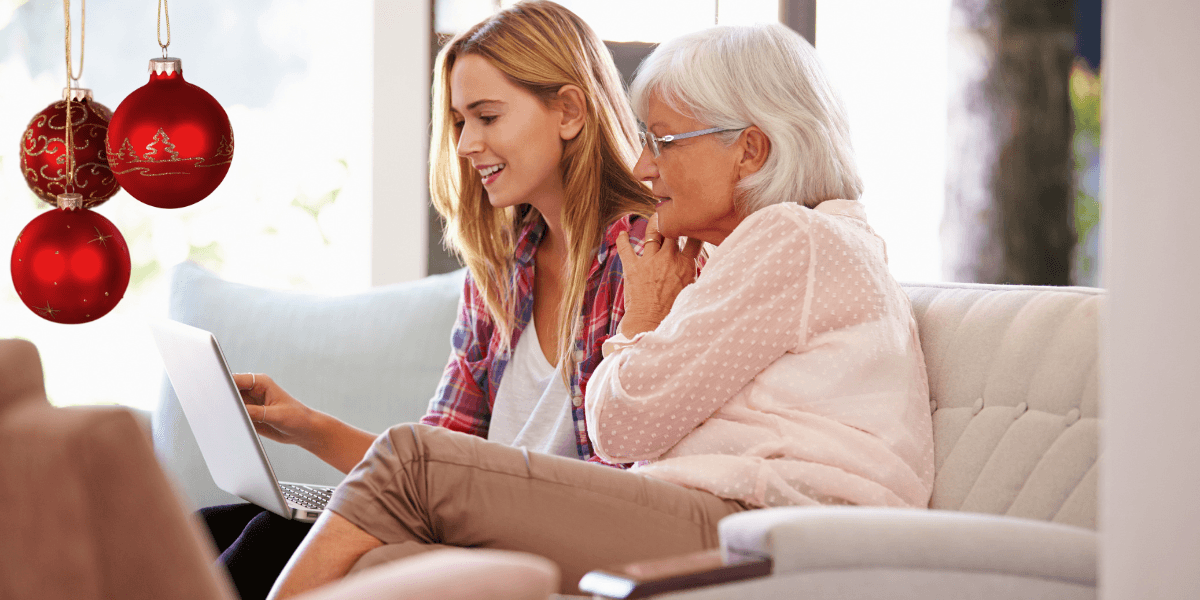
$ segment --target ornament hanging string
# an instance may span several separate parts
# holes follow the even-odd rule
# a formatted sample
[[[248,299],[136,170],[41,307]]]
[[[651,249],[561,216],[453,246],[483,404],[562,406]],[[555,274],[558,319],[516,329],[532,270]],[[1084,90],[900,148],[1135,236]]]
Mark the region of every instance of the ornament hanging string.
[[[80,44],[80,54],[79,71],[77,75],[71,66],[70,35],[69,0],[67,0],[67,7],[68,11],[67,22],[68,37],[67,42],[68,68],[71,79],[76,85],[72,87],[77,87],[78,82],[83,73],[86,47],[86,0],[81,0]]]
[[[170,33],[169,10],[167,4],[167,0],[160,0],[158,4],[157,36],[157,40],[162,50],[162,56],[164,59],[168,57],[167,49],[170,43]],[[165,13],[165,18],[167,33],[167,41],[163,44],[162,37],[162,22]]]
[[[67,81],[66,117],[64,137],[65,142],[66,180],[64,191],[69,187],[74,188],[74,157],[72,117],[71,113],[72,95],[71,90],[76,87],[73,82],[77,82],[83,73],[85,50],[86,18],[86,0],[81,0],[81,33],[79,74],[74,74],[71,45],[72,34],[71,27],[70,0],[63,0],[65,27],[65,36],[64,40]]]

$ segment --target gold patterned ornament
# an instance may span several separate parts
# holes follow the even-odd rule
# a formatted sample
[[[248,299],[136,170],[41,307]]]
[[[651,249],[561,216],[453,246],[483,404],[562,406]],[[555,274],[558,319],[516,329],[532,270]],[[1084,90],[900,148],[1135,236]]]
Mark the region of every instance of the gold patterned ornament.
[[[85,208],[94,208],[112,197],[121,188],[109,166],[105,144],[108,125],[113,113],[107,107],[93,100],[91,90],[79,88],[68,88],[63,90],[63,99],[52,103],[32,118],[21,139],[20,169],[28,185],[38,198],[52,206],[57,206],[57,195],[65,193],[79,193],[83,198]],[[67,153],[67,103],[71,104],[71,144],[74,153]]]
[[[66,193],[77,193],[83,196],[84,208],[94,208],[114,195],[120,188],[108,165],[104,143],[112,113],[107,107],[94,101],[91,90],[79,86],[78,82],[83,73],[86,33],[86,0],[81,5],[80,58],[78,73],[72,65],[70,0],[63,0],[65,27],[64,43],[67,83],[60,101],[54,102],[32,118],[21,139],[20,169],[31,190],[44,202],[56,207],[58,195]]]
[[[215,98],[199,87],[184,80],[180,59],[165,56],[170,40],[170,25],[167,19],[167,43],[159,41],[164,57],[151,59],[149,82],[131,93],[117,108],[110,123],[106,140],[109,164],[119,184],[137,200],[158,208],[178,208],[191,205],[205,198],[219,186],[229,169],[234,151],[234,136],[227,114]],[[160,15],[164,13],[165,0],[160,1]]]

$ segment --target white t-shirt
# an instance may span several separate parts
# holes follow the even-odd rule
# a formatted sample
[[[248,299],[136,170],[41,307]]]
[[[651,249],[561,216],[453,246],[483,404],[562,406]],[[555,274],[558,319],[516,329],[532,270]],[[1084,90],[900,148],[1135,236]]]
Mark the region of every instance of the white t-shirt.
[[[492,412],[487,440],[544,453],[579,459],[570,397],[558,369],[550,364],[541,349],[533,319],[531,319],[519,339],[501,379]]]

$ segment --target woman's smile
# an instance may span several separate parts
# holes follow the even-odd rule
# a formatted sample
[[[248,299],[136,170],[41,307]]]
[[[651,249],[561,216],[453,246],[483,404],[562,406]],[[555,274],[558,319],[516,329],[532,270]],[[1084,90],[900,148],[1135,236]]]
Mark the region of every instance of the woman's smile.
[[[486,187],[494,183],[499,177],[501,172],[507,165],[503,163],[481,167],[477,167],[481,176],[483,185]]]

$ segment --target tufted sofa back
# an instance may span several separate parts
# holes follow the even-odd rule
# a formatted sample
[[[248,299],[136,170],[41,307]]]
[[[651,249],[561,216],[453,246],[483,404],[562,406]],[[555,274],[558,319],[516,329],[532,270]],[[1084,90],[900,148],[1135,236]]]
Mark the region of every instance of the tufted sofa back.
[[[930,508],[1024,517],[1091,528],[1096,528],[1098,457],[1098,326],[1104,292],[1098,289],[956,284],[904,285],[911,299],[928,370],[935,442],[935,479]]]

